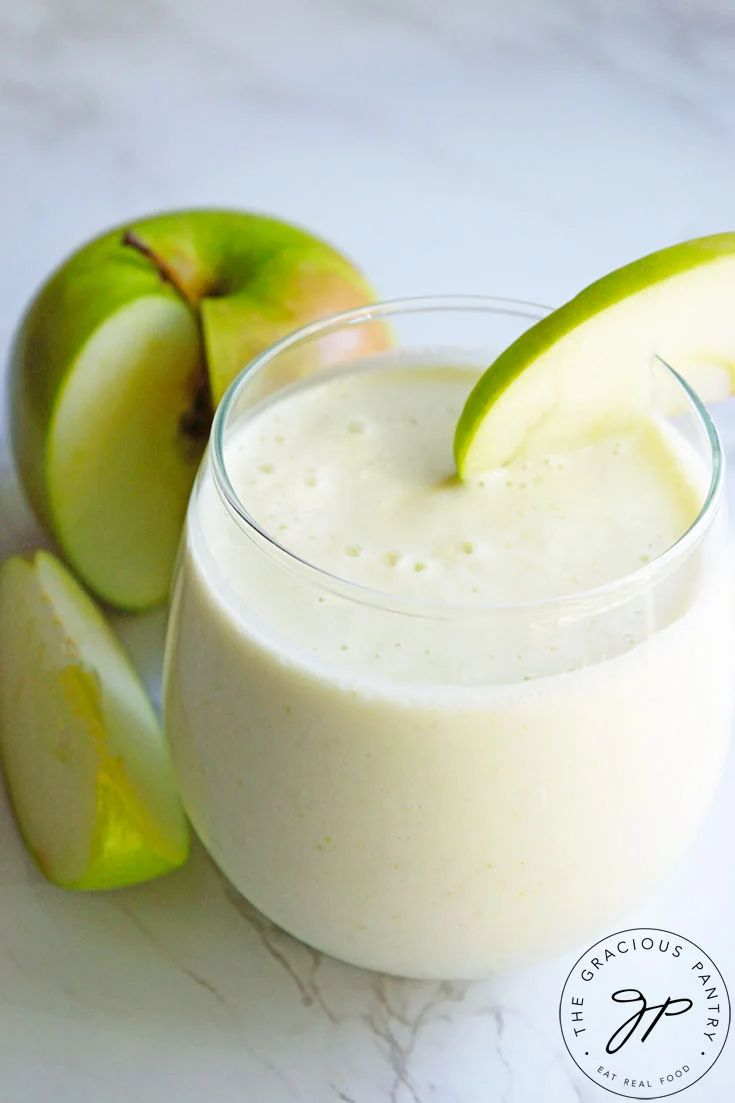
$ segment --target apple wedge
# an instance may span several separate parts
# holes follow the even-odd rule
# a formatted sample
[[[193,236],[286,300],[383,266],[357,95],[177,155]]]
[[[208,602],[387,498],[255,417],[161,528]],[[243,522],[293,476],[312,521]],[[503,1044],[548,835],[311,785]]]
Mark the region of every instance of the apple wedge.
[[[650,365],[656,353],[686,378],[705,400],[717,400],[735,390],[735,233],[725,233],[683,242],[640,259],[605,276],[525,332],[498,357],[477,382],[466,403],[457,426],[454,449],[458,474],[463,480],[509,463],[516,457],[551,453],[585,445],[600,435],[626,426],[650,405],[654,383]]]
[[[178,798],[168,753],[155,713],[127,657],[98,609],[61,564],[48,553],[38,552],[31,561],[13,556],[0,569],[0,750],[11,799],[21,833],[44,875],[56,884],[73,889],[109,889],[148,880],[182,865],[190,849],[187,824]]]
[[[187,500],[208,436],[213,410],[230,382],[255,354],[293,329],[317,317],[370,301],[374,294],[352,263],[325,242],[288,223],[244,212],[201,210],[157,215],[116,228],[81,248],[43,286],[20,325],[13,356],[13,446],[22,481],[34,509],[82,580],[111,606],[136,611],[155,606],[166,599]]]

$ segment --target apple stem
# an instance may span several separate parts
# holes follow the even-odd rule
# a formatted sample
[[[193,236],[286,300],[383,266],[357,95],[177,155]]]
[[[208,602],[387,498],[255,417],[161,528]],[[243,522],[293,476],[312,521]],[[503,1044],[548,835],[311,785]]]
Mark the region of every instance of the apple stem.
[[[192,381],[193,395],[191,407],[180,417],[179,428],[184,439],[195,444],[207,440],[213,416],[213,408],[206,361],[203,351],[202,360]],[[125,230],[122,237],[122,244],[134,249],[153,264],[163,281],[169,284],[185,303],[193,309],[199,330],[203,350],[205,346],[201,329],[201,321],[196,303],[192,302],[176,279],[173,271],[162,258],[131,230]]]
[[[178,282],[173,271],[162,258],[131,230],[125,230],[122,237],[122,244],[134,249],[151,262],[158,272],[162,280],[169,284],[189,306],[194,306],[182,287]]]

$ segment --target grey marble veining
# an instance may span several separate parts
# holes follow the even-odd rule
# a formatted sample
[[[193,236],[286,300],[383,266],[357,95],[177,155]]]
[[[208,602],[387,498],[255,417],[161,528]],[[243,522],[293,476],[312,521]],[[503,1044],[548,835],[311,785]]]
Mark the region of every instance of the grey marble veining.
[[[431,0],[211,0],[31,0],[14,4],[0,3],[0,127],[2,162],[0,339],[7,345],[18,314],[38,281],[77,242],[130,213],[189,204],[228,204],[274,211],[324,232],[356,256],[385,295],[465,290],[555,302],[617,263],[678,238],[733,226],[735,164],[735,10],[729,0],[462,0],[452,5]],[[1,1103],[201,1101],[261,1103],[578,1103],[607,1097],[577,1073],[563,1046],[555,1017],[561,985],[576,954],[477,984],[426,984],[379,977],[322,957],[276,929],[234,893],[199,850],[185,870],[148,887],[95,897],[65,894],[44,883],[24,856],[3,798],[0,802],[0,1082]],[[735,890],[730,870],[735,782],[731,765],[716,807],[695,846],[664,885],[624,923],[659,923],[703,942],[727,976],[735,978]],[[11,476],[5,428],[0,466],[0,553],[35,544],[40,537]],[[117,623],[155,692],[163,623],[161,615]],[[735,1056],[729,1047],[712,1074],[685,1094],[690,1103],[725,1103],[735,1091]],[[735,439],[732,411],[723,412],[727,438]]]

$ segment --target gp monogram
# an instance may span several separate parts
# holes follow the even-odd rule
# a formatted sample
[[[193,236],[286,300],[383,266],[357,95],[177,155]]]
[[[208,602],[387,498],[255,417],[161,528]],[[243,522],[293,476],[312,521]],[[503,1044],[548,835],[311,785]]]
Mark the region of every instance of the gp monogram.
[[[563,987],[559,1012],[561,1028],[567,1049],[580,1070],[598,1085],[618,1095],[634,1099],[656,1099],[679,1093],[700,1079],[713,1067],[726,1041],[730,1022],[730,1003],[724,979],[712,960],[696,944],[674,933],[653,928],[640,928],[614,933],[591,947],[574,965]]]

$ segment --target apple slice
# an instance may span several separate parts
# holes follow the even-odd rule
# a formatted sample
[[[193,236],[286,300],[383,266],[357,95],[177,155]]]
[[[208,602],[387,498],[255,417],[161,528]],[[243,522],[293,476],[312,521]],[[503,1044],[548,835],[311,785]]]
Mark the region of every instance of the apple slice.
[[[188,828],[177,794],[167,749],[154,711],[135,672],[99,610],[60,563],[48,553],[38,552],[31,561],[18,556],[7,560],[0,571],[0,748],[9,789],[20,831],[43,873],[53,882],[71,889],[109,889],[150,879],[182,865],[189,851]]]
[[[605,276],[525,332],[495,360],[475,385],[459,418],[453,447],[459,476],[464,479],[511,462],[515,457],[544,454],[582,446],[601,434],[625,427],[651,404],[653,381],[650,365],[653,354],[659,354],[693,385],[707,401],[724,397],[735,390],[735,233],[725,233],[683,242],[640,259]]]
[[[82,247],[53,274],[32,302],[18,332],[13,355],[13,445],[23,484],[36,512],[82,580],[111,606],[138,611],[165,601],[189,492],[206,443],[213,409],[236,374],[270,343],[318,316],[370,301],[373,293],[358,270],[330,245],[293,225],[247,212],[198,210],[160,214],[116,228]],[[382,338],[374,326],[365,341]]]

